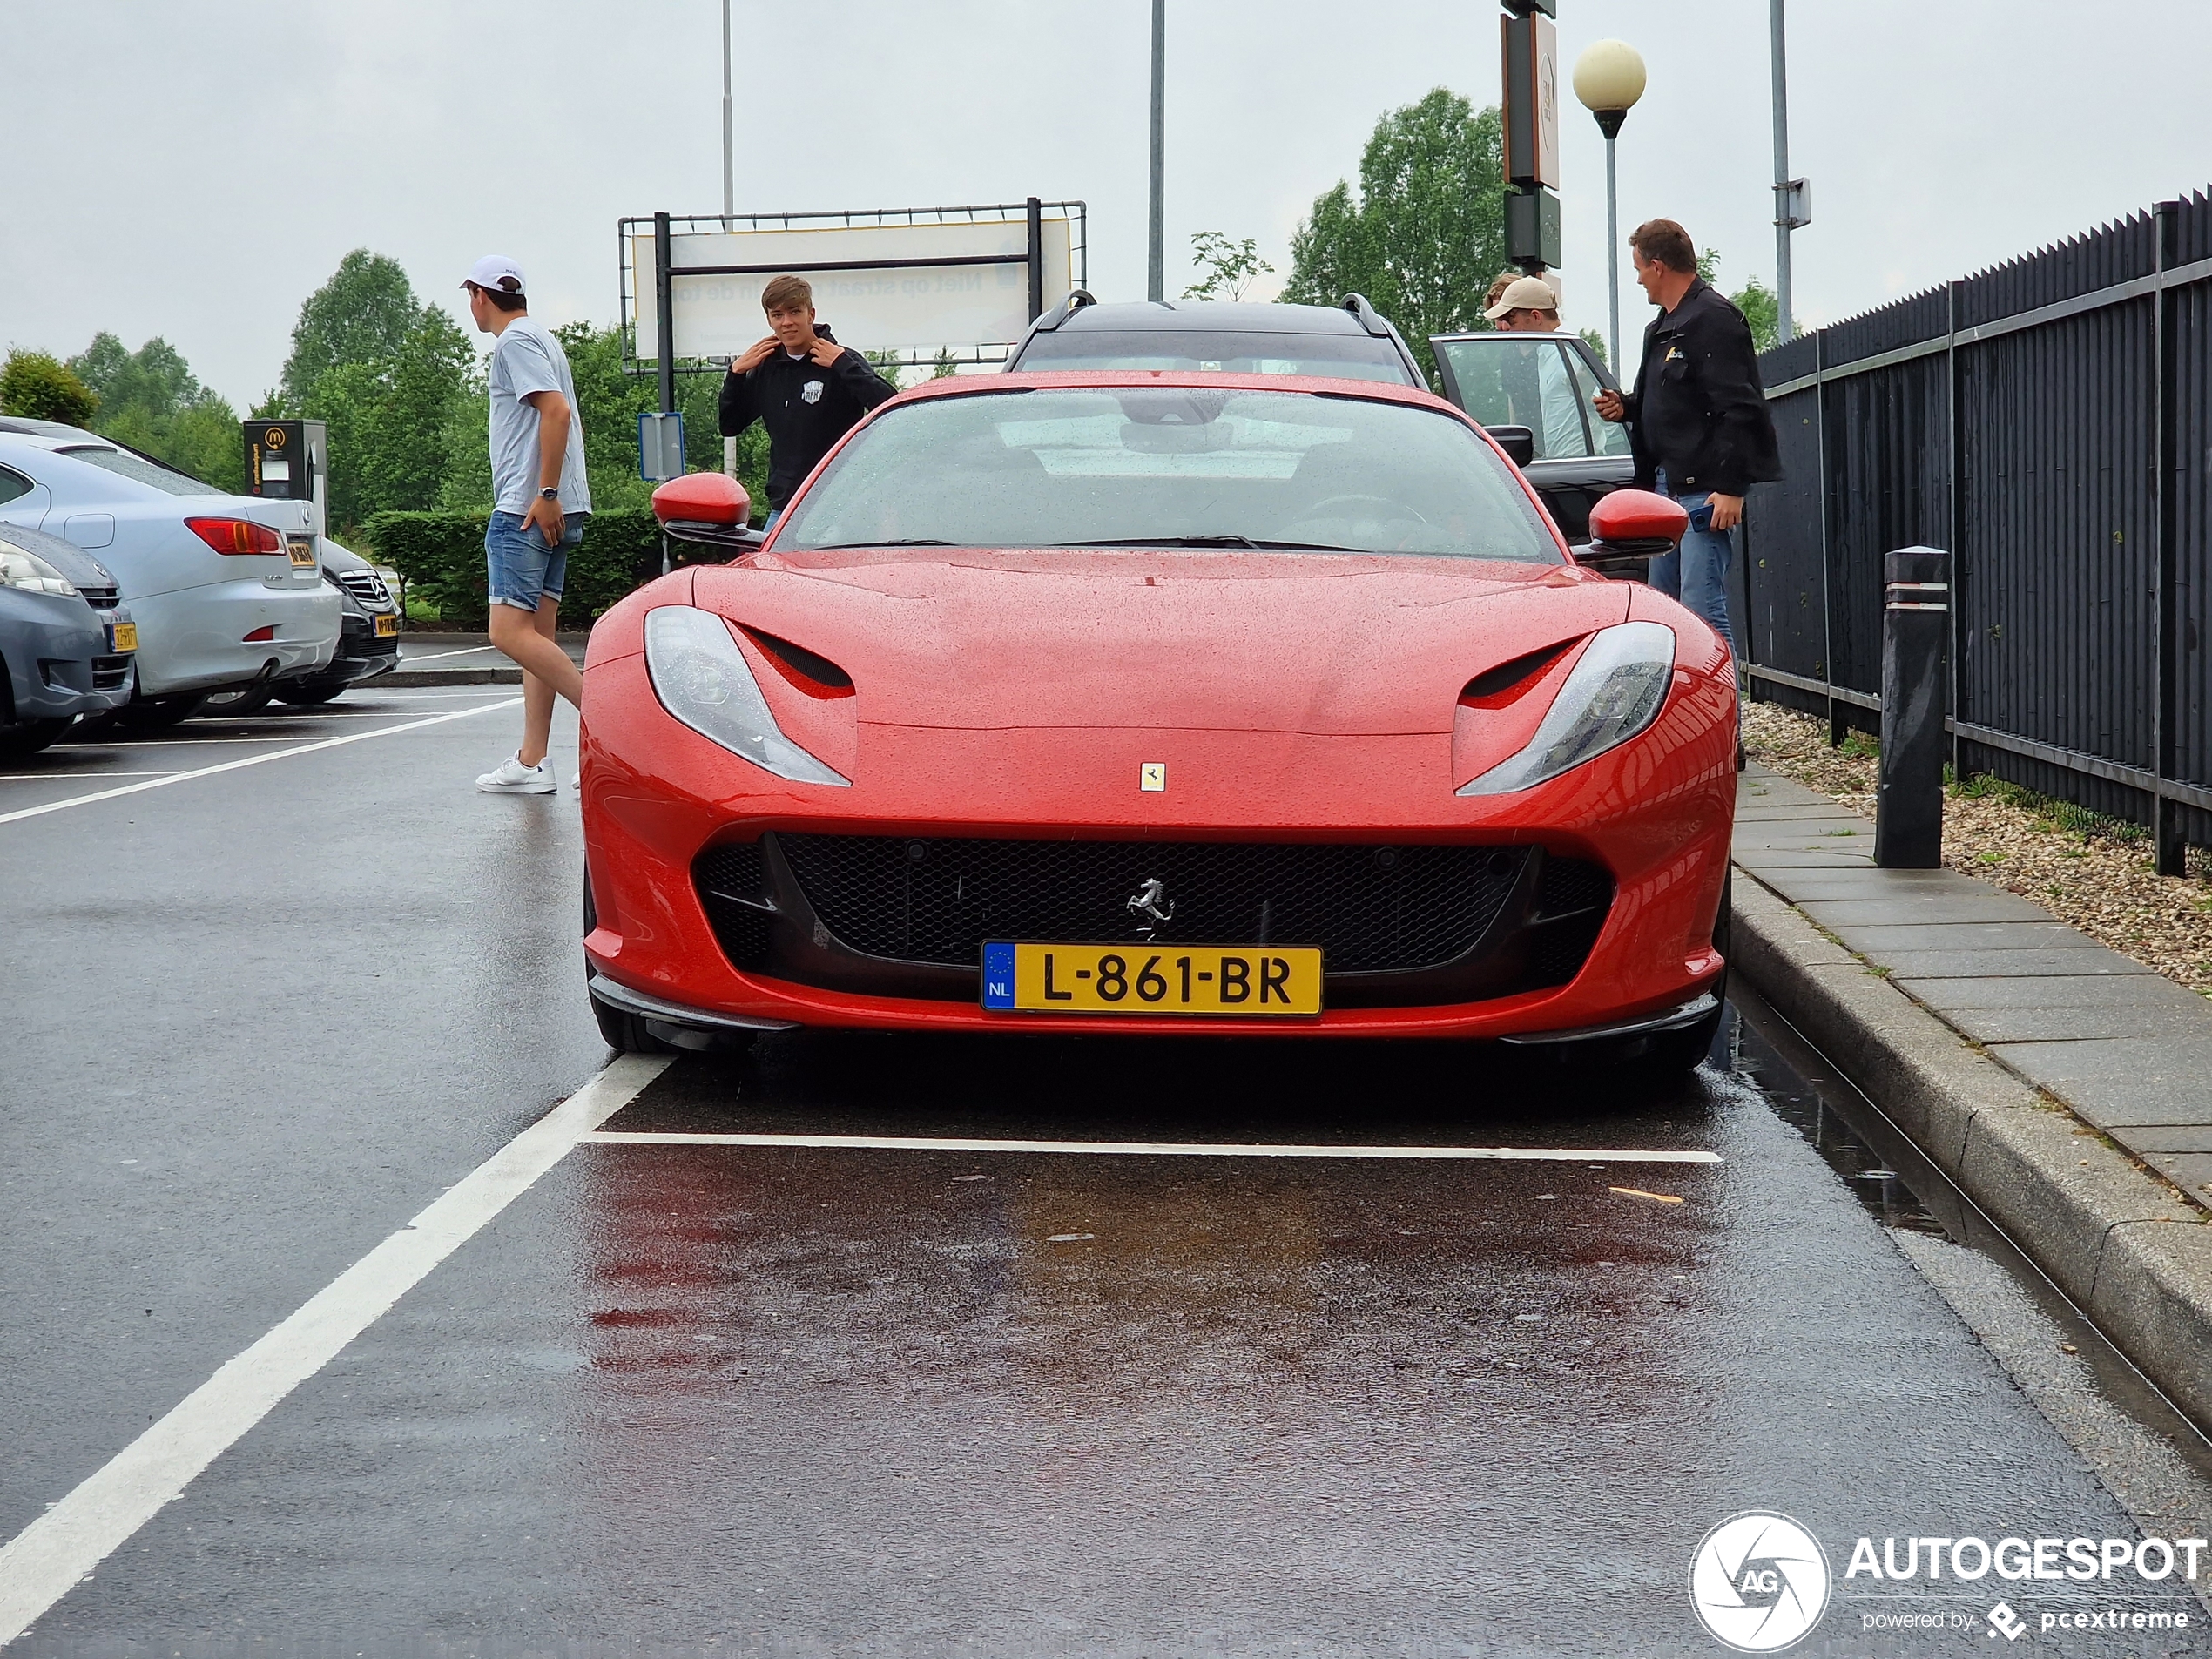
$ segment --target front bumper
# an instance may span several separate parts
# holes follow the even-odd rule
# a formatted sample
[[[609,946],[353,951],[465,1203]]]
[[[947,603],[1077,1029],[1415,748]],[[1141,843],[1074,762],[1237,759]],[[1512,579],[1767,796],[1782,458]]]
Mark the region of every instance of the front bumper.
[[[399,637],[395,635],[380,638],[374,635],[372,619],[348,608],[345,613],[340,641],[328,664],[299,678],[320,685],[357,685],[394,671],[399,663]]]
[[[80,600],[56,596],[11,595],[26,614],[7,618],[0,631],[0,657],[5,658],[9,701],[18,722],[101,715],[129,701],[133,687],[133,654],[112,651],[113,624],[132,623],[131,610],[118,604],[92,609]]]
[[[1293,732],[962,731],[862,726],[851,790],[787,786],[670,720],[634,655],[597,663],[587,672],[583,818],[594,919],[584,946],[601,981],[682,1008],[740,1021],[845,1027],[1108,1034],[1503,1036],[1577,1031],[1676,1010],[1716,984],[1724,965],[1711,940],[1726,870],[1734,796],[1732,691],[1724,677],[1685,676],[1656,724],[1639,738],[1555,780],[1512,797],[1461,798],[1450,792],[1448,736],[1330,737]],[[876,956],[867,975],[832,973],[841,942],[818,914],[780,914],[786,951],[740,967],[703,900],[693,867],[704,852],[767,834],[1476,846],[1519,853],[1537,871],[1549,860],[1601,867],[1615,885],[1601,931],[1567,982],[1517,988],[1509,977],[1440,1001],[1431,988],[1400,1003],[1331,1000],[1313,1019],[1270,1021],[991,1013],[980,1007],[980,971],[934,972],[934,984],[886,985]],[[1130,795],[1138,760],[1159,752],[1191,786],[1178,798]],[[1108,799],[1127,816],[1103,824],[1093,814]]]

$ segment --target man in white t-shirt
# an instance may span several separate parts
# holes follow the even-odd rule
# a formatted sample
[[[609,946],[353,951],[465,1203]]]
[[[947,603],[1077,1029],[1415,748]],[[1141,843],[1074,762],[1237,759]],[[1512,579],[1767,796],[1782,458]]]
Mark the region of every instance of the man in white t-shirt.
[[[478,260],[463,286],[477,329],[496,336],[488,369],[490,453],[496,499],[486,536],[491,643],[523,670],[524,734],[518,752],[476,781],[484,792],[551,794],[558,786],[547,756],[555,695],[581,708],[582,676],[554,637],[569,549],[580,543],[591,508],[570,368],[557,338],[528,314],[523,272],[512,260],[490,254]]]

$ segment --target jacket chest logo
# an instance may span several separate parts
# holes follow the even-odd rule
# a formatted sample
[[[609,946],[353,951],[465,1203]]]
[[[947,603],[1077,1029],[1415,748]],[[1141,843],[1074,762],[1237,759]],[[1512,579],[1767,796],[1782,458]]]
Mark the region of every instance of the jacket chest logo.
[[[805,403],[813,405],[820,401],[825,388],[824,382],[819,380],[806,381],[802,387],[800,395]]]

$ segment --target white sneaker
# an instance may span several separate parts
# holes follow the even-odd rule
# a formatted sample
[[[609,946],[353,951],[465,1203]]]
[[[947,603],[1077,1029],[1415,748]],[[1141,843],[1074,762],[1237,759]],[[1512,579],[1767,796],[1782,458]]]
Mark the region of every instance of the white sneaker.
[[[479,792],[544,795],[556,793],[557,783],[549,762],[543,759],[536,767],[523,766],[517,756],[509,756],[497,768],[477,778],[476,787]]]

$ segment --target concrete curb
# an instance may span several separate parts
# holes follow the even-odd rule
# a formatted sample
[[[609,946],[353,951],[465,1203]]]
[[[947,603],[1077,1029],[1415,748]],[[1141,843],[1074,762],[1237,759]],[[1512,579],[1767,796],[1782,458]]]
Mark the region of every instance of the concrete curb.
[[[1835,1063],[2074,1300],[2121,1350],[2199,1424],[2212,1424],[2212,1230],[2182,1196],[2138,1167],[2056,1099],[2024,1082],[1841,947],[1747,871],[1735,871],[1732,967]]]

